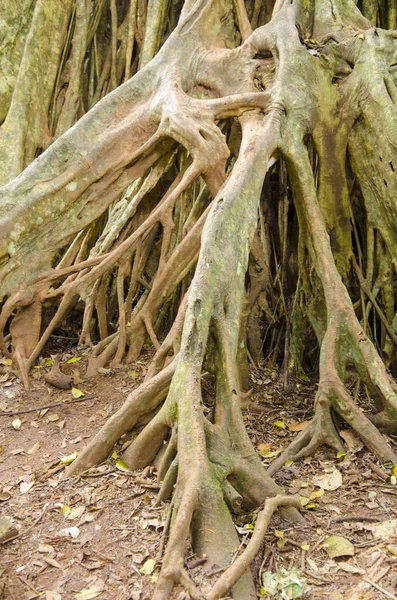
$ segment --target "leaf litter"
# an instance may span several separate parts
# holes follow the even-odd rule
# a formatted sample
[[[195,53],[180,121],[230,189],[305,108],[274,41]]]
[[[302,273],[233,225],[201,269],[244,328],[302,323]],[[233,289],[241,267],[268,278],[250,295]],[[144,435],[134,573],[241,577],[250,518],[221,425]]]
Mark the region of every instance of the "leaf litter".
[[[95,432],[108,416],[109,397],[115,411],[121,405],[128,390],[139,382],[145,371],[141,364],[134,367],[134,376],[130,375],[131,366],[107,372],[95,380],[84,382],[84,395],[95,394],[98,399],[86,405],[67,405],[71,391],[49,391],[38,368],[31,392],[18,392],[11,377],[4,382],[13,384],[14,398],[6,398],[5,411],[14,409],[17,397],[21,408],[39,406],[61,400],[65,403],[55,413],[28,414],[18,430],[10,428],[11,420],[0,424],[0,500],[3,513],[19,537],[2,546],[6,598],[24,598],[32,591],[22,582],[26,579],[45,600],[86,600],[97,597],[101,600],[144,600],[151,598],[160,566],[158,554],[168,506],[156,507],[155,472],[151,470],[134,474],[121,462],[121,447],[130,440],[125,435],[113,459],[71,484],[61,476],[67,465],[84,446],[87,432]],[[277,514],[272,520],[273,528],[268,531],[263,548],[252,565],[261,583],[262,598],[305,598],[338,600],[344,595],[347,600],[357,600],[365,583],[366,600],[376,599],[380,592],[363,580],[367,577],[396,596],[392,574],[397,565],[396,496],[390,477],[395,477],[394,466],[382,467],[388,478],[384,484],[369,465],[371,458],[353,431],[342,428],[341,435],[346,450],[338,456],[324,448],[311,457],[296,462],[288,461],[275,478],[288,492],[301,495],[306,526],[290,526]],[[275,372],[259,366],[254,374],[252,400],[264,407],[260,415],[245,414],[248,431],[265,468],[309,422],[315,385],[296,383],[294,393],[285,398]],[[255,512],[236,516],[236,527],[242,542],[252,535],[256,516]],[[187,563],[197,583],[204,582],[203,560],[190,550]],[[331,536],[343,537],[348,544],[331,558],[327,552]],[[62,366],[69,375],[77,361],[83,373],[85,357]]]

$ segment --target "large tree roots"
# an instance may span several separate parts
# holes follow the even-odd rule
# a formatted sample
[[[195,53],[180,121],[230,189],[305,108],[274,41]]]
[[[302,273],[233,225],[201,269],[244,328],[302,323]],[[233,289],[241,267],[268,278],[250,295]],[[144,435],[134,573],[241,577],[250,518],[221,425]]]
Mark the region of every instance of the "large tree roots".
[[[301,506],[296,499],[282,495],[282,489],[274,483],[266,473],[248,438],[243,425],[237,397],[233,406],[223,407],[231,419],[227,428],[219,422],[213,424],[202,415],[200,393],[200,382],[195,375],[196,367],[185,368],[179,360],[166,401],[125,451],[122,458],[132,469],[141,469],[154,462],[161,484],[158,501],[168,501],[172,496],[170,527],[167,544],[154,598],[160,600],[168,598],[174,585],[181,584],[194,599],[222,597],[231,587],[233,597],[244,600],[257,597],[250,573],[244,575],[259,548],[271,516],[278,507],[284,507],[284,517],[291,521],[301,520],[295,508]],[[124,406],[110,419],[85,450],[68,469],[67,475],[77,475],[106,457],[118,436],[138,422],[144,407],[149,411],[159,404],[167,392],[175,366],[172,364],[131,394]],[[198,557],[205,557],[205,571],[225,569],[221,579],[211,590],[199,589],[190,578],[184,566],[186,547],[191,535],[193,548]],[[236,558],[239,542],[230,513],[259,506],[266,500],[264,513],[259,515],[253,539],[243,554]],[[221,407],[221,392],[217,404]],[[223,373],[217,376],[223,380]],[[265,499],[274,496],[270,501]]]
[[[84,306],[80,342],[92,348],[87,376],[93,376],[99,368],[136,360],[147,342],[156,351],[142,385],[135,389],[67,470],[69,476],[81,474],[106,458],[121,436],[134,429],[137,434],[122,456],[133,471],[154,463],[161,483],[158,501],[171,503],[155,600],[167,600],[175,584],[182,584],[192,598],[217,599],[228,593],[241,600],[257,597],[248,566],[260,546],[272,513],[279,508],[288,520],[300,520],[297,499],[287,498],[271,477],[287,460],[305,457],[324,444],[339,452],[343,447],[335,420],[343,419],[381,461],[397,463],[397,457],[382,431],[397,432],[397,386],[385,368],[396,362],[394,281],[397,268],[397,185],[396,56],[395,33],[376,29],[364,18],[353,0],[277,1],[271,22],[252,31],[242,1],[216,0],[186,1],[178,25],[156,57],[132,78],[97,105],[16,179],[2,189],[0,251],[0,350],[11,359],[26,387],[30,370],[55,331],[75,309]],[[266,472],[250,441],[242,416],[248,355],[253,362],[265,351],[278,356],[285,349],[285,384],[289,361],[301,366],[307,341],[319,348],[319,382],[313,419]],[[231,512],[250,510],[265,503],[251,541],[241,555]],[[189,543],[204,562],[210,582],[212,569],[225,569],[213,587],[194,583],[184,566],[184,554]],[[374,414],[364,412],[347,388],[348,373],[353,368],[374,403]],[[117,44],[113,44],[108,66],[112,85],[117,81]],[[148,43],[139,63],[146,64],[154,48]],[[300,292],[292,317],[290,296],[296,287]],[[263,348],[263,334],[272,328],[271,343]],[[203,394],[205,378],[211,379],[212,392]],[[131,47],[126,56],[126,74],[131,68]],[[252,21],[258,18],[257,1]]]

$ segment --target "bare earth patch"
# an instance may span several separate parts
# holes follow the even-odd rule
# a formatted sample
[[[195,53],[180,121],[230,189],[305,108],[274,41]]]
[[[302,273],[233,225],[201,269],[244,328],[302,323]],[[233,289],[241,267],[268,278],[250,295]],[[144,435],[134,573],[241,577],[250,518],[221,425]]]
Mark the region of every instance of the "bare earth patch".
[[[89,381],[79,376],[85,366],[85,357],[67,364],[72,354],[63,356],[63,372],[73,375],[75,388],[94,399],[68,404],[73,398],[71,390],[59,391],[45,383],[43,376],[48,367],[44,359],[34,375],[32,389],[26,392],[4,367],[0,385],[0,410],[19,411],[59,402],[65,404],[38,412],[0,417],[0,516],[12,522],[14,539],[4,540],[0,546],[0,597],[9,600],[88,600],[96,597],[102,600],[142,600],[151,598],[161,563],[161,552],[169,505],[156,506],[156,493],[159,488],[154,467],[137,472],[124,471],[116,453],[104,464],[73,480],[62,478],[65,466],[61,461],[79,451],[112,413],[119,408],[129,391],[139,384],[146,371],[146,361],[109,371]],[[276,476],[288,493],[301,495],[306,525],[288,526],[276,513],[253,566],[259,598],[300,597],[339,600],[397,598],[397,487],[393,478],[363,447],[359,439],[340,424],[346,444],[346,455],[322,449],[312,457],[283,467]],[[251,375],[253,390],[250,399],[261,406],[261,413],[245,413],[245,420],[252,440],[266,465],[276,458],[310,418],[315,387],[306,381],[296,382],[294,390],[285,396],[277,372],[257,368]],[[221,571],[205,573],[205,561],[188,553],[186,565],[198,585],[207,577],[218,578]],[[249,515],[241,514],[236,518],[241,551],[250,539],[258,510]],[[186,593],[176,587],[173,598],[187,598]],[[327,538],[331,536],[340,536],[335,548]],[[122,441],[125,448],[130,438],[126,435]],[[396,438],[388,441],[396,447]]]

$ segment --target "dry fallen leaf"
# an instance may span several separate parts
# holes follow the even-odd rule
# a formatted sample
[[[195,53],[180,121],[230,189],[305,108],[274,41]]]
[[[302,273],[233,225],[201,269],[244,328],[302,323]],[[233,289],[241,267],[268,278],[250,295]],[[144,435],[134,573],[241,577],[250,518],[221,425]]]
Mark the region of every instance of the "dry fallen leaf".
[[[80,531],[78,527],[69,527],[71,528],[67,528],[60,530],[59,534],[62,536],[68,537],[69,536],[73,538],[77,538],[79,535]]]
[[[344,561],[340,561],[339,563],[338,561],[338,567],[344,571],[350,573],[357,574],[364,574],[365,572],[361,569],[357,567],[356,566]]]
[[[330,472],[320,476],[313,477],[313,482],[318,486],[323,489],[328,491],[332,491],[338,489],[342,484],[342,477],[341,473],[337,468],[332,468],[334,469]]]
[[[77,451],[74,451],[71,455],[65,456],[60,459],[60,463],[63,464],[69,464],[75,460],[77,456]]]
[[[63,569],[62,565],[60,565],[60,563],[54,559],[49,557],[45,557],[44,560],[46,563],[55,568],[62,569]]]
[[[116,468],[121,471],[126,471],[126,472],[130,471],[129,467],[120,459],[118,459],[115,464]]]
[[[39,544],[37,550],[39,553],[48,554],[54,553],[55,552],[54,547],[48,544]]]
[[[80,507],[75,507],[71,509],[69,513],[66,517],[67,520],[73,520],[79,518],[83,514],[85,510],[85,506],[78,506]]]
[[[326,551],[330,558],[334,558],[344,556],[353,556],[355,552],[354,546],[350,541],[343,537],[334,535],[328,537],[324,542],[322,546]]]
[[[156,563],[155,562],[153,559],[148,559],[144,564],[139,570],[142,574],[146,575],[150,575],[154,571]]]
[[[319,489],[315,491],[310,494],[309,500],[313,500],[317,498],[319,498],[323,496],[325,492],[323,491],[325,490],[320,487]]]
[[[99,582],[88,588],[82,590],[75,595],[75,599],[78,600],[90,600],[97,597],[98,596],[104,591],[104,584],[103,582]]]
[[[61,510],[61,512],[65,519],[67,518],[71,511],[71,510],[70,506],[66,505],[62,505]]]
[[[345,430],[341,430],[340,435],[344,440],[349,450],[354,453],[358,452],[363,449],[364,445],[357,433],[350,429]]]
[[[387,541],[391,540],[392,536],[397,536],[397,518],[389,520],[374,524],[368,524],[364,525],[364,529],[371,531],[374,537]]]
[[[17,448],[19,449],[10,450],[10,454],[15,455],[20,454],[25,452],[26,451],[22,448]]]
[[[305,421],[301,422],[295,422],[288,425],[288,429],[293,432],[298,432],[302,431],[308,426],[309,422],[308,421]]]
[[[67,364],[73,364],[80,361],[81,359],[82,361],[82,357],[77,356],[70,358],[67,362]]]
[[[49,414],[47,418],[50,422],[55,422],[59,420],[59,415],[54,413],[55,414]]]
[[[31,481],[29,482],[21,482],[20,486],[20,490],[21,494],[25,494],[29,492],[29,490],[33,487],[34,483],[35,482]]]
[[[41,443],[37,442],[27,451],[27,454],[31,455],[37,452],[40,448],[40,444]]]

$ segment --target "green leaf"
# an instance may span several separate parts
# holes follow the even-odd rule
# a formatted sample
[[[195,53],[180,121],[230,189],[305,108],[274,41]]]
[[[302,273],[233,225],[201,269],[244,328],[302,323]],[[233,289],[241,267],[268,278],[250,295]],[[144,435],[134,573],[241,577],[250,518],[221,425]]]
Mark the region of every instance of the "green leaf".
[[[282,429],[286,429],[286,426],[284,422],[282,421],[275,421],[273,424],[277,427]]]
[[[288,570],[282,568],[276,572],[266,571],[262,576],[262,586],[260,591],[263,595],[268,594],[271,598],[275,598],[285,600],[300,598],[307,594],[310,589],[307,584],[307,580],[301,571],[295,568]]]
[[[82,357],[77,356],[70,358],[67,362],[67,364],[72,364],[80,361],[81,359],[82,361]]]
[[[306,382],[310,382],[310,380],[308,376],[306,374],[302,373],[299,377],[299,379]]]
[[[336,454],[336,458],[339,459],[344,457],[348,454],[346,452],[342,451],[338,451]]]
[[[155,562],[153,559],[147,559],[144,564],[139,570],[143,575],[151,575],[153,572],[155,568],[156,563]]]
[[[135,378],[139,377],[139,373],[133,370],[131,370],[128,374],[130,377]]]
[[[129,467],[120,459],[118,459],[115,464],[116,468],[121,471],[130,471]]]
[[[286,461],[284,466],[286,467],[290,467],[293,463],[295,461],[291,460],[288,460]]]
[[[73,397],[77,399],[78,398],[82,397],[86,394],[78,388],[72,387],[72,393]]]
[[[74,451],[71,455],[65,456],[60,459],[60,464],[65,464],[63,465],[69,464],[74,461],[77,457],[77,451]]]
[[[328,537],[325,541],[322,547],[324,548],[331,559],[343,556],[353,556],[355,552],[355,549],[352,543],[347,539],[341,536],[332,535]]]
[[[45,360],[45,366],[52,366],[54,363],[54,359],[50,358]]]

